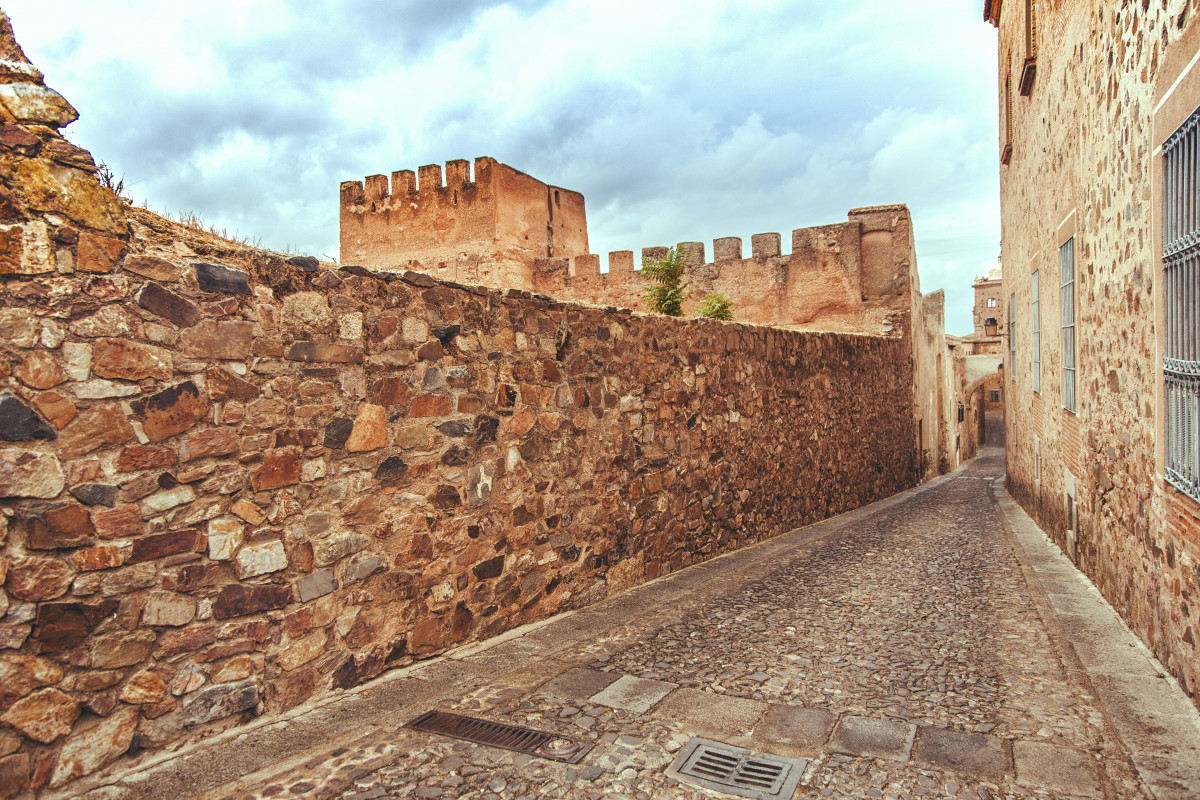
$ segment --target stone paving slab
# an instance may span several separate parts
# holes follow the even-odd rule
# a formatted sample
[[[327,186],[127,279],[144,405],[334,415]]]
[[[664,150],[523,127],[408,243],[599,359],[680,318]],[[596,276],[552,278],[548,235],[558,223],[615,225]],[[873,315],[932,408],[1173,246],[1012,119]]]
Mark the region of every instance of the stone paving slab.
[[[917,763],[937,769],[950,770],[966,776],[999,783],[1012,771],[1011,759],[1005,749],[1003,740],[979,734],[932,727],[920,729],[913,757]]]
[[[826,710],[780,705],[771,705],[754,731],[753,739],[757,744],[766,748],[781,745],[797,749],[808,755],[814,755],[823,750],[837,721],[837,716]]]
[[[605,689],[621,676],[614,673],[582,668],[571,668],[545,683],[536,693],[535,700],[542,701],[555,701],[565,705],[585,702],[594,695]]]
[[[910,723],[851,716],[843,716],[838,723],[830,740],[830,750],[847,755],[903,761],[909,760],[916,732],[916,726]]]
[[[653,715],[682,724],[685,730],[709,738],[719,739],[734,744],[748,738],[768,708],[768,704],[748,699],[725,696],[688,688],[678,688],[653,707]]]
[[[1103,796],[1103,789],[1095,760],[1085,752],[1041,742],[1018,740],[1012,745],[1018,783],[1031,787],[1043,787],[1077,796],[1098,797]]]
[[[677,688],[677,684],[666,682],[629,676],[623,676],[590,698],[591,702],[613,708],[639,713],[644,713]]]

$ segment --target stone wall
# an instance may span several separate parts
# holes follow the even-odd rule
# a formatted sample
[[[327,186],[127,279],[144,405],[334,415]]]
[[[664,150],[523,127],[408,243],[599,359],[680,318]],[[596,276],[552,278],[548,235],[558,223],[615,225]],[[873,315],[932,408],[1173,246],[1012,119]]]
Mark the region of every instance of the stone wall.
[[[1001,167],[1004,305],[1015,295],[1016,363],[1004,352],[1009,490],[1089,577],[1196,701],[1200,703],[1200,574],[1200,505],[1165,483],[1161,310],[1162,299],[1161,232],[1156,221],[1161,201],[1162,165],[1157,149],[1200,103],[1200,73],[1193,58],[1200,49],[1200,33],[1193,1],[1099,4],[1072,0],[1038,4],[1036,55],[1026,70],[1026,4],[989,2],[986,14],[999,27],[999,104],[1004,110],[1006,80],[1011,86],[1011,145],[1008,163]],[[1064,408],[1059,247],[1074,237],[1078,405],[1074,412]],[[1041,387],[1033,390],[1032,278],[1035,269],[1040,273]],[[1029,80],[1027,97],[1017,91],[1022,72]],[[1008,139],[1002,114],[998,146]]]

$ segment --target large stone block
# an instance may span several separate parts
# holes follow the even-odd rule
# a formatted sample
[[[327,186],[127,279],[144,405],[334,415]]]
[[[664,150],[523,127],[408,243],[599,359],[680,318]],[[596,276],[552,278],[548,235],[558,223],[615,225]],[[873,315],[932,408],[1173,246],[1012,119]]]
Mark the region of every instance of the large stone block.
[[[58,683],[63,677],[64,673],[62,668],[50,660],[28,655],[0,655],[0,710],[4,710],[12,706],[16,701],[37,689]]]
[[[81,413],[59,434],[58,447],[64,458],[77,458],[101,446],[113,444],[121,444],[135,437],[134,430],[118,406],[110,404],[106,404],[89,409]]]
[[[205,320],[181,332],[178,345],[181,353],[192,357],[228,360],[244,360],[250,356],[253,333],[253,323],[239,320]]]
[[[218,594],[213,605],[213,615],[218,619],[226,619],[284,607],[292,600],[290,586],[231,584],[223,588]]]
[[[0,394],[0,440],[15,442],[47,440],[54,440],[57,436],[54,429],[36,413],[11,393]]]
[[[189,727],[219,719],[244,711],[255,709],[259,702],[259,688],[256,678],[249,678],[237,682],[212,686],[189,695],[183,704],[184,725]]]
[[[59,459],[51,454],[27,450],[20,448],[0,448],[0,497],[21,497],[49,499],[59,496],[65,485],[65,477]]]
[[[345,445],[348,452],[361,452],[373,450],[386,446],[388,442],[386,412],[382,406],[365,403],[361,405],[350,436]]]
[[[100,377],[137,381],[150,377],[164,381],[170,379],[173,373],[173,360],[170,352],[162,348],[131,342],[125,339],[99,338],[93,346],[93,373]]]
[[[10,569],[7,586],[10,594],[18,599],[33,602],[51,600],[61,596],[69,589],[75,573],[66,563],[56,558],[42,557],[25,557],[16,562]]]
[[[301,458],[301,449],[290,447],[269,450],[263,453],[263,464],[259,488],[264,490],[278,488],[299,483],[302,463]]]
[[[80,233],[77,251],[77,268],[84,272],[107,273],[112,271],[116,266],[125,248],[125,242],[117,238],[99,235],[85,230]]]
[[[252,577],[286,569],[288,565],[288,560],[282,542],[276,540],[244,547],[236,555],[235,565],[239,578]]]
[[[206,416],[209,409],[209,404],[193,381],[186,381],[154,394],[142,400],[133,402],[131,406],[141,421],[146,435],[153,443],[185,431]]]
[[[12,727],[31,739],[44,744],[52,742],[70,732],[72,725],[79,714],[78,704],[66,694],[56,689],[48,688],[30,694],[13,704],[0,718],[0,722]]]
[[[52,789],[62,786],[74,779],[88,775],[111,763],[128,751],[138,725],[138,712],[136,708],[120,708],[105,718],[96,721],[75,731],[63,747],[54,768],[49,785]]]

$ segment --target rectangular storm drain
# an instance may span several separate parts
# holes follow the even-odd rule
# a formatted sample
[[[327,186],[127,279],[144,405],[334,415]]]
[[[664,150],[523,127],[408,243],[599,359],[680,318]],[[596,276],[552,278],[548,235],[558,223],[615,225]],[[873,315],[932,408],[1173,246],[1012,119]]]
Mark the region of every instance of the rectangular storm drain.
[[[439,711],[431,711],[407,723],[404,727],[415,730],[444,735],[484,745],[492,746],[572,764],[580,761],[593,747],[593,743],[561,735]]]
[[[665,773],[683,783],[749,798],[790,798],[807,766],[807,760],[756,753],[740,748],[696,737],[691,739]]]

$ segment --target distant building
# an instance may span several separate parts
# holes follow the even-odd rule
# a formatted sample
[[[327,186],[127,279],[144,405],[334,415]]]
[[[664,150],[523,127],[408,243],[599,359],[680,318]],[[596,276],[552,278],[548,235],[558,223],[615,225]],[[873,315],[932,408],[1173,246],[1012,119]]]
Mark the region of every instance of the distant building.
[[[1200,175],[1194,167],[1200,147],[1200,28],[1190,2],[1102,3],[987,0],[983,17],[999,28],[999,135],[1003,268],[1001,306],[1007,313],[1004,380],[1009,490],[1088,576],[1196,701],[1200,693],[1200,399]]]

